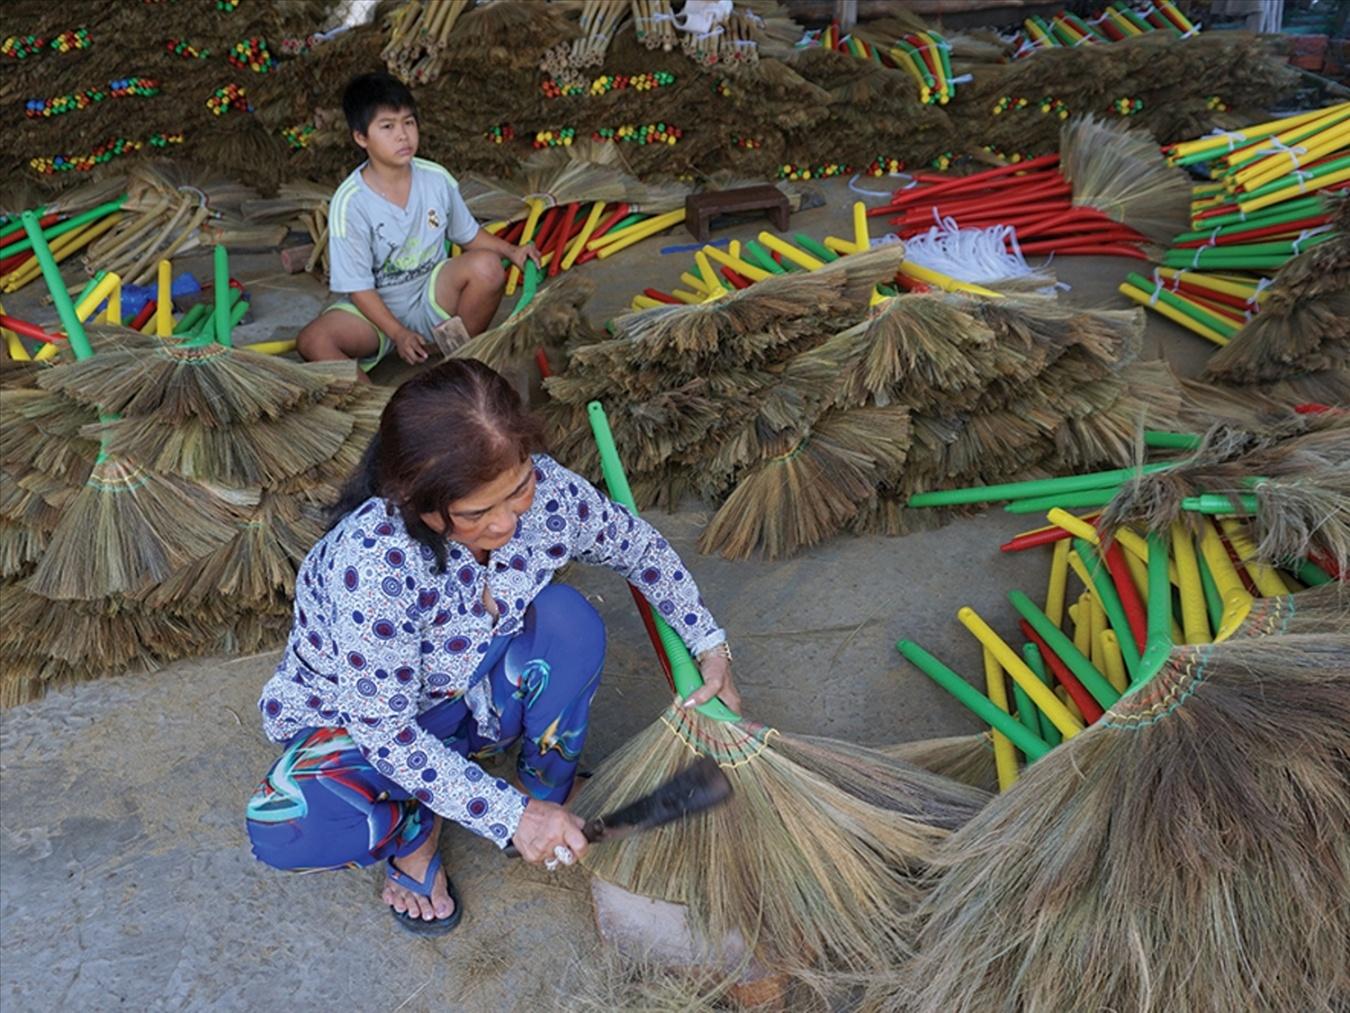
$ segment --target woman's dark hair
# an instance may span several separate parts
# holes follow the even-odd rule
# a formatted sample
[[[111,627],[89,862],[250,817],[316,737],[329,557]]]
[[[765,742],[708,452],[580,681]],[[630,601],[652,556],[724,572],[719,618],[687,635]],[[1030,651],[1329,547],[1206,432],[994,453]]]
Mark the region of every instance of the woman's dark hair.
[[[356,472],[348,479],[331,514],[329,530],[354,509],[373,496],[383,497],[399,510],[408,533],[435,554],[438,571],[446,566],[446,537],[433,531],[420,516],[439,513],[446,521],[446,536],[454,530],[448,506],[521,464],[544,445],[542,424],[527,410],[510,384],[496,371],[473,359],[451,359],[416,375],[397,388],[382,412],[378,433],[372,439]]]
[[[372,72],[353,77],[347,84],[342,97],[342,108],[350,130],[355,133],[366,134],[372,120],[381,108],[396,112],[406,109],[417,115],[416,102],[411,92],[401,81],[386,72]]]

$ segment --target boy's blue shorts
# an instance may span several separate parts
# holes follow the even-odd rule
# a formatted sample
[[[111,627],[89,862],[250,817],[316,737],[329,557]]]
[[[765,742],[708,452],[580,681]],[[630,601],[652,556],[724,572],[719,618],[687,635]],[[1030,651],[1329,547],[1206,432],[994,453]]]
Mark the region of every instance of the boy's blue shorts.
[[[413,304],[409,306],[388,305],[391,312],[403,325],[423,336],[424,343],[432,345],[431,335],[433,328],[451,317],[434,299],[436,281],[441,270],[449,262],[442,260],[428,276],[427,282]],[[379,341],[379,348],[374,354],[360,360],[360,367],[368,372],[394,349],[393,341],[372,323]],[[328,305],[322,312],[339,311],[347,312],[371,323],[351,301],[343,300]]]

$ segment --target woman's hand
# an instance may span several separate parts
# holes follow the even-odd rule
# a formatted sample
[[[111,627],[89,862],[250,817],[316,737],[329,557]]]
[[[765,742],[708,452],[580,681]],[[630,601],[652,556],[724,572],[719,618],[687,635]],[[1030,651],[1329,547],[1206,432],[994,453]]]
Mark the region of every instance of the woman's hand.
[[[728,708],[740,715],[742,704],[741,697],[732,679],[730,652],[723,644],[703,653],[697,658],[704,685],[684,701],[683,706],[687,708],[696,707],[718,696]]]
[[[541,256],[533,241],[516,247],[508,257],[514,265],[523,273],[525,269],[526,260],[533,262],[536,267],[540,266]]]
[[[526,805],[512,839],[513,844],[525,861],[534,864],[542,864],[551,860],[570,865],[585,853],[588,843],[582,831],[584,821],[560,805],[532,798]],[[561,856],[557,851],[561,848],[566,850]],[[570,860],[564,857],[570,851]]]

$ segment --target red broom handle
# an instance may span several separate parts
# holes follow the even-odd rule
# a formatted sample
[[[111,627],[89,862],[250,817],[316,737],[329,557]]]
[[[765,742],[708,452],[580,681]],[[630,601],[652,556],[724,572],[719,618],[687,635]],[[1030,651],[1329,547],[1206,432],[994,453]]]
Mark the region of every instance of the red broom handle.
[[[531,239],[535,244],[536,248],[542,253],[547,251],[550,247],[554,231],[559,219],[559,208],[555,206],[545,211],[539,222],[534,235]]]
[[[901,273],[896,275],[895,283],[912,293],[926,293],[931,291],[931,287],[923,281]]]
[[[33,255],[30,250],[21,252],[7,257],[0,261],[0,274],[7,274],[16,269],[30,259]]]
[[[519,239],[523,232],[525,224],[525,219],[521,219],[513,223],[503,232],[502,237],[504,241],[515,244]]]
[[[1215,304],[1221,304],[1238,310],[1254,312],[1258,311],[1259,304],[1255,300],[1247,301],[1241,297],[1215,291],[1193,283],[1174,279],[1160,279],[1167,290],[1182,293],[1193,299],[1203,299]]]
[[[1303,230],[1328,223],[1331,219],[1329,215],[1319,215],[1284,223],[1276,224],[1253,230],[1216,236],[1211,239],[1196,239],[1172,244],[1172,248],[1194,248],[1211,246],[1240,245],[1259,239],[1273,237],[1288,233],[1296,234]]]
[[[948,193],[977,188],[991,180],[1019,173],[1025,173],[1056,165],[1059,161],[1059,154],[1053,153],[1022,162],[999,167],[962,177],[949,178],[944,182],[921,188],[901,189],[894,192],[891,202],[887,206],[870,209],[867,215],[874,216],[885,214],[938,193]]]
[[[0,258],[5,255],[4,250],[11,245],[24,241],[27,237],[25,232],[21,229],[0,242]],[[42,217],[38,223],[39,229],[44,230],[57,223],[61,218],[61,212],[52,212]]]
[[[625,203],[619,203],[611,214],[600,222],[592,233],[590,238],[593,240],[604,235],[629,213],[629,205]]]
[[[992,211],[967,213],[963,212],[941,216],[954,219],[960,227],[981,227],[993,225],[1010,225],[1021,228],[1051,221],[1064,215],[1064,209],[1062,205],[1050,209],[1045,209],[1022,211]],[[905,220],[904,228],[926,229],[936,223],[930,211],[922,215],[917,215]]]
[[[933,194],[919,191],[915,199],[900,210],[914,213],[925,207],[939,206],[946,207],[958,207],[966,204],[983,203],[1000,200],[1007,204],[1027,194],[1059,186],[1068,187],[1067,182],[1057,173],[1042,173],[1022,179],[1011,181],[1000,187],[952,193]]]
[[[153,300],[148,300],[128,325],[131,330],[138,330],[143,327],[157,309],[157,303]]]
[[[748,288],[752,283],[747,279],[729,267],[725,265],[721,267],[721,272],[735,288],[740,289]]]
[[[0,314],[0,327],[13,331],[17,334],[47,343],[53,343],[66,340],[64,335],[49,333],[36,325],[4,314]]]
[[[1247,322],[1247,317],[1228,306],[1212,301],[1207,297],[1209,293],[1202,290],[1202,293],[1186,293],[1189,299],[1215,315],[1228,320],[1240,327]]]
[[[566,245],[571,236],[579,204],[575,202],[567,205],[562,222],[558,230],[553,250],[553,259],[549,265],[548,274],[551,278],[560,272],[562,261],[565,257]]]
[[[675,305],[680,305],[681,301],[675,297],[663,291],[648,287],[643,289],[643,294],[660,302]]]
[[[1061,199],[1070,195],[1071,189],[1065,184],[1052,184],[1044,188],[1031,189],[1008,196],[983,197],[957,203],[942,203],[931,205],[916,215],[912,210],[910,214],[892,219],[895,224],[903,224],[919,216],[930,217],[934,209],[942,217],[959,218],[963,213],[1001,211],[1011,213],[1020,211],[1065,209],[1067,202]]]
[[[1038,253],[1052,253],[1062,256],[1099,256],[1126,257],[1143,261],[1150,261],[1149,256],[1136,247],[1118,244],[1104,244],[1106,245],[1063,248],[1028,249],[1023,247],[1023,252]]]
[[[1102,708],[1059,657],[1025,620],[1020,620],[1019,625],[1024,635],[1037,645],[1052,672],[1075,703],[1087,723],[1091,724],[1100,719],[1104,712]]]
[[[1104,561],[1120,600],[1125,617],[1136,644],[1145,643],[1147,639],[1147,616],[1145,606],[1133,581],[1119,542],[1111,541],[1104,553]]]
[[[1039,530],[1023,533],[1002,544],[999,549],[1004,552],[1016,552],[1049,544],[1072,537],[1072,533],[1056,525]],[[1085,515],[1082,519],[1089,522],[1094,521],[1099,514],[1094,514]]]

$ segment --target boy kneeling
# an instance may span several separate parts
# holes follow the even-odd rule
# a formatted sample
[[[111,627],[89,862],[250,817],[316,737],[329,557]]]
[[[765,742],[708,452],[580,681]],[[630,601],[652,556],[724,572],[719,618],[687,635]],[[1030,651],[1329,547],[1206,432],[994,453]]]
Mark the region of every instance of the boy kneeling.
[[[357,359],[367,371],[393,348],[410,365],[426,360],[434,329],[457,316],[470,336],[483,332],[493,317],[502,297],[506,277],[502,257],[524,270],[525,261],[540,262],[534,245],[516,246],[481,230],[460,195],[455,178],[440,165],[417,157],[419,131],[415,100],[405,85],[386,73],[370,73],[352,79],[343,93],[343,110],[355,142],[369,156],[334,192],[327,215],[331,291],[348,298],[330,305],[297,335],[297,351],[306,361]],[[446,257],[446,238],[462,247],[462,254],[450,260]]]

